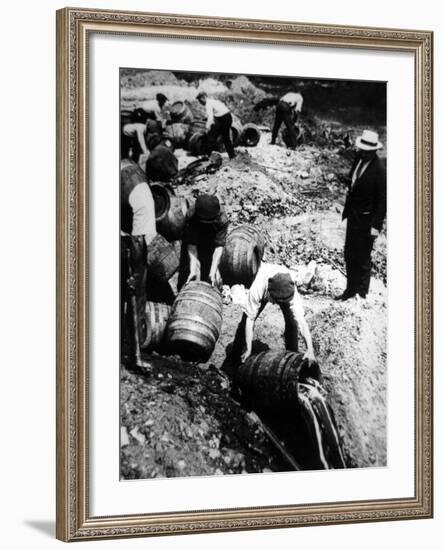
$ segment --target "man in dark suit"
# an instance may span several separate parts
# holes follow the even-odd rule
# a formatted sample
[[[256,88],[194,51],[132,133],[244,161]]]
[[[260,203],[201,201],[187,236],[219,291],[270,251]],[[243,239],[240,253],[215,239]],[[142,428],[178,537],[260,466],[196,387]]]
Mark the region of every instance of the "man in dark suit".
[[[347,286],[343,294],[336,299],[346,300],[358,294],[364,299],[369,291],[371,264],[371,253],[374,242],[381,230],[386,213],[386,170],[376,152],[383,147],[377,133],[369,130],[364,130],[361,136],[356,139],[357,154],[351,170],[349,187],[342,218],[347,220],[347,224],[344,253],[347,277]]]

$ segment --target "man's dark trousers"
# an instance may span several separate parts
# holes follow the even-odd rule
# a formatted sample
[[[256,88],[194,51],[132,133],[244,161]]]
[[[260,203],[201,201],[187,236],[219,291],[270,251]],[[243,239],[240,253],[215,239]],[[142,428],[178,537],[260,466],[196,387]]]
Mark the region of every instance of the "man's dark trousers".
[[[217,139],[220,135],[224,144],[226,150],[228,154],[229,158],[233,158],[235,154],[234,148],[231,139],[230,133],[232,122],[232,116],[229,112],[224,115],[220,117],[214,117],[214,122],[209,131],[207,136],[208,144],[208,150],[209,154],[216,146]]]
[[[370,228],[366,227],[362,228],[354,225],[348,220],[347,225],[344,252],[344,258],[346,266],[347,280],[347,286],[345,293],[351,295],[359,294],[362,298],[367,295],[369,289],[371,270],[371,253],[375,239],[370,233]]]
[[[294,118],[293,109],[287,102],[280,100],[276,108],[276,111],[274,124],[272,132],[272,138],[271,143],[274,144],[276,140],[281,125],[283,121],[288,131],[289,141],[289,147],[296,147],[297,143],[297,136],[294,124]]]

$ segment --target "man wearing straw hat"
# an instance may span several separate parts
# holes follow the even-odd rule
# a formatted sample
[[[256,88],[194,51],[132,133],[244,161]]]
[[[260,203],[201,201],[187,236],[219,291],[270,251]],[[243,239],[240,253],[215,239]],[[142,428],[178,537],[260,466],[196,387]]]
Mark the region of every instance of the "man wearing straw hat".
[[[347,219],[347,225],[344,251],[347,279],[347,285],[343,294],[337,297],[338,300],[346,300],[358,295],[365,299],[369,289],[371,268],[371,253],[374,242],[381,230],[386,213],[386,170],[376,152],[382,148],[377,132],[365,129],[362,134],[356,141],[357,154],[350,173],[351,176],[342,219]]]

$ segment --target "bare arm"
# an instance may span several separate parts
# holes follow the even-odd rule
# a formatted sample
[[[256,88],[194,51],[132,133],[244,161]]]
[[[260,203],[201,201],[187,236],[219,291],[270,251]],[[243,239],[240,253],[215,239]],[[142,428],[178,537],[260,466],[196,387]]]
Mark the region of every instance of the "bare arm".
[[[251,355],[254,329],[254,322],[251,318],[247,317],[245,325],[245,342],[246,348],[241,357],[241,361],[243,362]]]
[[[212,262],[209,274],[209,278],[212,285],[215,286],[217,277],[217,273],[224,247],[223,246],[219,246],[214,249],[214,250],[212,258]]]
[[[290,306],[290,307],[297,322],[302,336],[303,336],[306,346],[307,350],[304,356],[306,358],[314,360],[315,359],[314,352],[311,335],[308,325],[305,318],[304,311],[301,299],[297,291]]]
[[[200,263],[198,259],[197,246],[190,243],[187,247],[188,254],[190,267],[190,273],[187,282],[194,280],[200,281]]]
[[[136,131],[139,144],[144,154],[150,153],[146,145],[143,127],[138,127]]]

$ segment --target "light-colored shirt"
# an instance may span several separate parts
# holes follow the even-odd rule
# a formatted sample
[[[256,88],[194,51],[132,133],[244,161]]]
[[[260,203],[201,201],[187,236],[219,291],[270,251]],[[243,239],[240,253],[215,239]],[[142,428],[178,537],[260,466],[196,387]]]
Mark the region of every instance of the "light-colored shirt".
[[[245,314],[252,320],[256,319],[260,311],[261,307],[265,305],[269,302],[274,303],[268,292],[268,280],[279,273],[289,273],[294,283],[296,280],[296,273],[284,266],[270,263],[262,263],[250,288],[247,292],[247,299],[241,306]],[[299,322],[304,319],[304,311],[302,301],[295,284],[295,293],[289,305],[296,321]]]
[[[123,133],[125,136],[132,137],[141,137],[144,139],[145,124],[141,123],[129,123],[123,126]]]
[[[222,101],[212,98],[207,98],[205,107],[207,115],[207,129],[214,123],[214,117],[220,117],[230,112],[226,105]]]
[[[141,123],[129,123],[124,126],[122,131],[124,135],[133,138],[137,137],[140,147],[143,153],[149,152],[146,146],[145,137],[145,125]]]
[[[161,120],[162,118],[162,111],[158,102],[156,99],[151,99],[153,100],[148,100],[144,101],[142,105],[142,109],[143,109],[148,113],[154,114],[157,120]]]
[[[142,182],[133,189],[128,198],[129,203],[133,211],[132,235],[136,236],[141,235],[145,236],[147,246],[156,235],[155,209],[154,200],[150,188],[145,182]]]
[[[301,112],[303,102],[303,98],[301,94],[296,92],[289,92],[282,97],[281,96],[281,101],[284,101],[290,105],[297,112]]]

